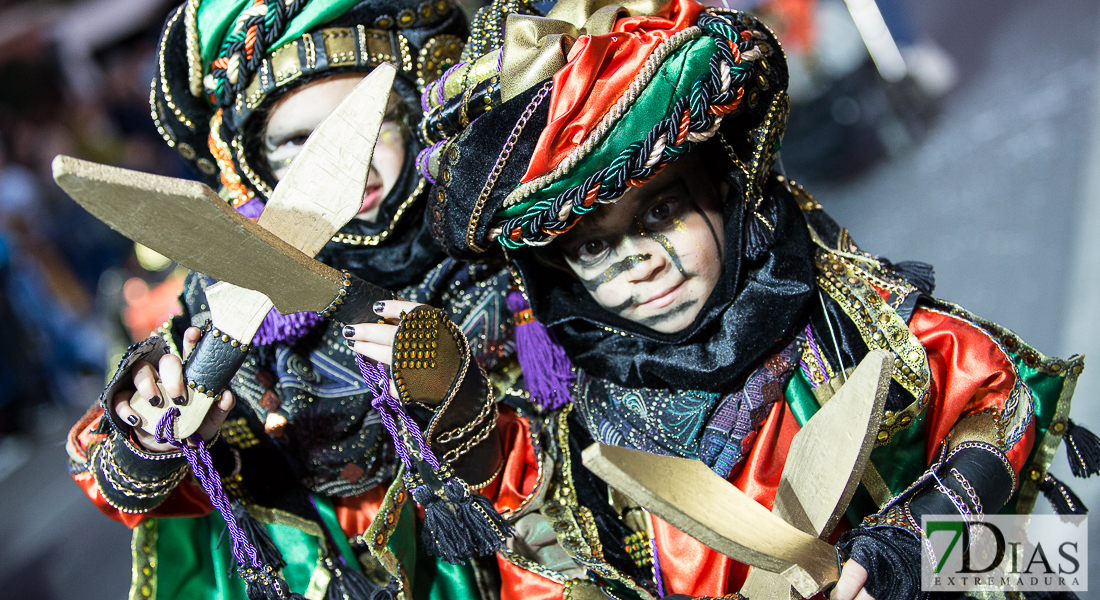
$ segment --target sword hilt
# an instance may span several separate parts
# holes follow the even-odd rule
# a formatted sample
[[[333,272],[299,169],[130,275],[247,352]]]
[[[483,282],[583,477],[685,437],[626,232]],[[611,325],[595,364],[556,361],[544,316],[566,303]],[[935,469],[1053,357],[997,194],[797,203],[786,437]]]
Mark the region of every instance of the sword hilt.
[[[162,416],[172,407],[179,409],[180,415],[176,420],[173,434],[176,439],[182,440],[196,432],[210,408],[228,387],[233,377],[245,361],[249,346],[208,324],[202,337],[190,354],[184,366],[185,393],[183,405],[176,405],[159,381],[156,385],[160,391],[161,403],[156,407],[136,392],[130,400],[131,407],[141,418],[141,428],[153,435]]]

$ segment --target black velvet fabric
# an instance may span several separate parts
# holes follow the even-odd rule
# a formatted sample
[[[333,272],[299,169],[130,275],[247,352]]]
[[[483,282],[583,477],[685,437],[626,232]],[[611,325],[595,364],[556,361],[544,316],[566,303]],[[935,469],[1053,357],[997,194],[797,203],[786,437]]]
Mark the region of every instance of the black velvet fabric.
[[[623,386],[722,392],[734,389],[750,366],[787,341],[807,320],[816,288],[812,245],[804,217],[785,186],[772,178],[767,190],[769,219],[775,224],[775,235],[765,258],[751,263],[742,257],[742,223],[743,205],[738,188],[731,186],[725,209],[725,267],[717,285],[693,324],[683,332],[666,335],[629,321],[600,307],[572,274],[549,265],[529,251],[513,253],[512,257],[523,277],[536,319],[552,328],[570,357],[590,374]]]
[[[996,514],[1007,502],[1012,491],[1012,474],[1006,470],[1003,462],[997,456],[1001,452],[992,446],[987,449],[971,447],[961,449],[952,455],[941,469],[940,481],[965,501],[971,510],[976,509],[971,504],[969,493],[955,477],[947,474],[956,468],[965,478],[980,500],[983,513]],[[923,515],[952,514],[960,513],[953,503],[937,486],[932,485],[920,492],[910,502],[910,512],[918,523]]]
[[[865,589],[874,599],[909,600],[921,597],[920,584],[921,571],[920,542],[916,534],[906,529],[887,526],[853,529],[842,535],[837,544],[838,552],[863,566],[869,572]]]
[[[499,245],[485,241],[492,217],[509,193],[514,190],[527,169],[531,155],[547,122],[550,103],[548,93],[533,112],[517,137],[492,190],[483,202],[478,201],[503,148],[530,103],[542,87],[539,83],[499,107],[477,117],[476,126],[468,127],[448,145],[440,160],[439,175],[430,193],[428,215],[434,235],[451,256],[466,260],[485,259],[482,253],[470,247],[467,241],[467,233],[473,216],[478,209],[481,215],[476,228],[476,239],[487,244],[491,255],[499,256]]]

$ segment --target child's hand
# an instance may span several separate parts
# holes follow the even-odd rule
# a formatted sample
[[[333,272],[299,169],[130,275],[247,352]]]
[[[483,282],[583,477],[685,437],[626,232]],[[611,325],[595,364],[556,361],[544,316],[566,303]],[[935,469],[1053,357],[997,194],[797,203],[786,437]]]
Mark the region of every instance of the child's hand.
[[[349,347],[358,353],[378,363],[392,366],[393,358],[392,349],[402,315],[411,311],[422,304],[416,302],[392,300],[374,303],[374,312],[384,319],[385,323],[364,323],[345,326],[343,333]],[[397,391],[392,379],[390,385],[390,394],[397,398]]]
[[[840,578],[830,594],[830,600],[875,600],[864,588],[869,574],[864,567],[853,560],[848,560],[843,566]]]
[[[149,363],[143,361],[136,363],[132,375],[134,387],[140,395],[154,406],[180,404],[186,393],[181,358],[172,354],[167,354],[161,358],[156,368]],[[129,403],[133,390],[124,390],[117,393],[113,399],[113,408],[116,414],[121,420],[130,424],[137,440],[145,449],[155,452],[168,452],[177,449],[169,443],[157,443],[153,435],[136,426],[142,421]],[[219,401],[212,406],[197,431],[207,442],[214,437],[236,402],[230,391],[226,390]],[[186,359],[201,337],[201,332],[198,328],[192,327],[186,330],[183,337],[183,358]],[[159,380],[170,398],[160,398],[160,392],[155,384]],[[177,397],[180,401],[172,400]]]
[[[374,306],[374,312],[384,319],[385,323],[365,323],[344,326],[343,334],[347,341],[349,347],[358,353],[379,363],[391,365],[393,360],[392,355],[392,347],[403,313],[410,312],[422,304],[408,301],[391,300],[376,302]]]

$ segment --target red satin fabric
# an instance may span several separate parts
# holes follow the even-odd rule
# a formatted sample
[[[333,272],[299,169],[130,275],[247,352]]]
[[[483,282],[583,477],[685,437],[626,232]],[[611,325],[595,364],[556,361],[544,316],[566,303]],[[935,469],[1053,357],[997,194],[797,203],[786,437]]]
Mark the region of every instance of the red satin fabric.
[[[660,519],[654,517],[654,534],[667,592],[701,596],[719,597],[741,588],[749,568],[709,548]],[[758,433],[757,440],[739,469],[731,474],[730,481],[739,489],[767,508],[771,509],[791,441],[800,428],[793,414],[784,402],[776,402]]]
[[[378,513],[387,491],[387,486],[381,485],[359,495],[345,498],[333,497],[332,501],[335,514],[342,530],[350,537],[358,535],[366,531]]]
[[[548,123],[542,132],[522,181],[526,182],[552,171],[573,148],[580,144],[628,88],[653,51],[674,34],[694,24],[703,6],[694,0],[674,0],[656,15],[620,18],[610,34],[581,36],[571,48],[565,66],[555,74],[550,102]]]
[[[500,600],[561,600],[564,595],[564,586],[553,581],[521,568],[511,563],[498,554],[497,558],[501,580],[501,591]]]
[[[910,322],[910,329],[926,349],[931,373],[930,403],[927,410],[930,425],[927,453],[928,462],[939,444],[962,417],[992,409],[998,413],[1002,411],[1017,378],[1010,359],[986,333],[972,324],[953,316],[918,308]],[[1005,452],[1017,473],[1021,469],[1034,443],[1034,424],[1032,424],[1018,442]],[[1029,410],[1024,405],[1017,410]]]

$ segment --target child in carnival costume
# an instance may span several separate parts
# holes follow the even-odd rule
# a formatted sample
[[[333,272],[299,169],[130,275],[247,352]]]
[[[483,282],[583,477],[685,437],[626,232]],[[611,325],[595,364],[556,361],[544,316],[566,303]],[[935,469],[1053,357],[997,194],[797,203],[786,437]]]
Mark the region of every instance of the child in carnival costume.
[[[806,191],[773,169],[787,114],[787,71],[781,47],[768,29],[748,14],[705,8],[693,0],[609,3],[561,0],[545,16],[509,15],[503,33],[475,28],[470,43],[486,53],[430,86],[431,109],[421,129],[433,144],[424,163],[435,179],[428,209],[434,232],[451,255],[472,261],[507,254],[520,280],[509,299],[517,320],[517,350],[536,408],[526,415],[533,442],[512,448],[503,476],[489,490],[516,525],[517,538],[498,554],[505,598],[559,598],[596,586],[616,597],[721,596],[738,592],[749,570],[627,502],[580,465],[579,453],[594,441],[702,461],[761,504],[771,508],[791,439],[872,349],[885,349],[896,357],[883,419],[866,475],[836,535],[847,561],[835,597],[913,598],[920,592],[920,515],[1029,512],[1042,491],[1061,513],[1085,511],[1069,490],[1046,471],[1064,437],[1075,475],[1097,472],[1097,438],[1068,420],[1070,396],[1084,361],[1046,358],[1010,331],[932,296],[933,273],[927,264],[891,262],[861,250]],[[470,116],[466,108],[484,100],[492,109]]]
[[[459,59],[467,29],[464,14],[448,0],[246,0],[190,0],[171,14],[162,33],[151,97],[152,115],[162,135],[237,211],[254,220],[307,137],[364,76],[384,61],[399,69],[372,162],[360,213],[323,248],[318,259],[409,299],[375,311],[390,323],[344,327],[309,312],[283,316],[272,310],[249,346],[247,361],[200,428],[211,461],[203,477],[175,446],[143,431],[128,401],[135,390],[156,406],[182,395],[181,363],[211,318],[204,290],[212,281],[198,273],[189,273],[180,300],[181,314],[168,320],[157,336],[131,347],[101,399],[72,430],[68,446],[73,477],[102,512],[134,529],[134,598],[353,598],[389,597],[446,598],[456,589],[476,585],[475,565],[461,559],[475,550],[467,538],[446,537],[420,521],[404,480],[419,481],[403,462],[420,470],[428,456],[434,462],[424,473],[453,483],[464,501],[501,466],[495,399],[516,392],[510,313],[503,304],[510,274],[498,266],[467,265],[445,257],[423,221],[428,185],[413,166],[421,147],[412,132],[421,115],[420,90]],[[390,343],[370,345],[373,331],[390,337],[414,324],[449,334],[450,346],[439,345],[440,366],[462,370],[435,377],[445,384],[428,390],[411,383],[400,390],[402,400],[420,402],[402,414],[396,443],[386,431],[395,416],[373,407],[382,389],[364,379],[359,349],[389,364]],[[423,444],[410,456],[403,436],[425,430]],[[152,383],[160,379],[171,397],[161,398]],[[492,538],[484,538],[478,548],[491,553]],[[415,499],[443,506],[433,494]],[[430,544],[417,543],[419,527]],[[446,308],[448,315],[418,303]]]

